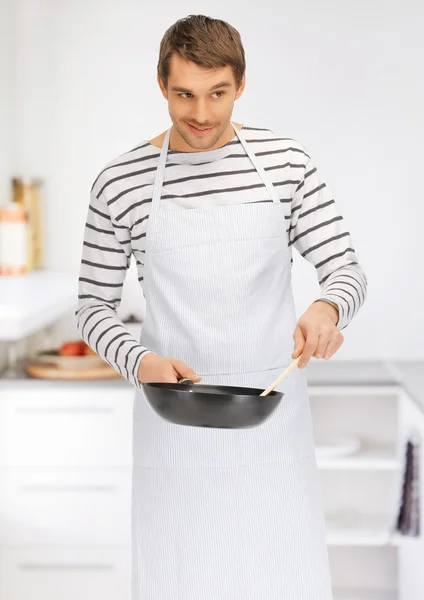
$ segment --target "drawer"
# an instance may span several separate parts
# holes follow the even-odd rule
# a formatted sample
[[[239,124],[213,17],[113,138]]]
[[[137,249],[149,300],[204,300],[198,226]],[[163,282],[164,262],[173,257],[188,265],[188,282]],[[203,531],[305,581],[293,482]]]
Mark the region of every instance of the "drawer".
[[[0,545],[5,546],[20,546],[28,544],[46,545],[51,544],[125,544],[130,542],[131,514],[131,469],[125,469],[4,469],[0,469]]]
[[[0,600],[130,600],[131,590],[131,573],[130,550],[128,546],[106,547],[82,547],[74,548],[57,546],[8,549],[0,549]]]
[[[0,393],[0,466],[76,466],[130,466],[132,458],[132,413],[134,392],[131,388],[119,390],[114,389],[106,390],[58,387],[54,385],[46,389],[5,390]]]

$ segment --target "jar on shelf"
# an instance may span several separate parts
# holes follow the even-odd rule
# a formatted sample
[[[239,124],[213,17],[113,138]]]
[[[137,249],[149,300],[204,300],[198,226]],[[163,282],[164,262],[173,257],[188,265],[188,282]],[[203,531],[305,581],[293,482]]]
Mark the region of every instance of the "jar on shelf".
[[[5,206],[0,206],[0,275],[20,275],[28,272],[27,257],[27,214],[23,207],[15,203],[10,203]]]
[[[41,191],[42,181],[38,179],[23,177],[14,177],[12,180],[12,200],[27,212],[27,265],[28,271],[44,268],[44,251],[42,217],[42,206]]]

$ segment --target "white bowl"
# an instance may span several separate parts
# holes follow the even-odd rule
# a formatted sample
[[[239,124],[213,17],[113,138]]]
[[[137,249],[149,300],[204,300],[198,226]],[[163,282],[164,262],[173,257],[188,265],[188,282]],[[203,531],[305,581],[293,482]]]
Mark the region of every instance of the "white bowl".
[[[321,459],[328,458],[332,458],[355,455],[360,450],[362,445],[361,440],[358,436],[350,435],[338,435],[334,436],[330,436],[324,440],[316,441],[316,457]]]

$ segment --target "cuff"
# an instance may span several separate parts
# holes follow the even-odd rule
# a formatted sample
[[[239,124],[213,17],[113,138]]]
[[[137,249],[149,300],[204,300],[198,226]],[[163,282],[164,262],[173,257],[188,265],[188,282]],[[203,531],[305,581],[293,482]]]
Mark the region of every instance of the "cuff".
[[[328,295],[330,296],[320,297],[315,301],[323,301],[328,303],[336,308],[337,308],[339,317],[336,326],[339,331],[343,329],[348,325],[349,321],[346,315],[346,307],[341,304],[334,296]]]

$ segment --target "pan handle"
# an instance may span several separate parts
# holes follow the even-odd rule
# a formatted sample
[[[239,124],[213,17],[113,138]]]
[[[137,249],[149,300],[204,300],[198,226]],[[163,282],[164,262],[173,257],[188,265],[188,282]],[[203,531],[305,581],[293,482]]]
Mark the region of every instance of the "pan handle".
[[[190,379],[184,378],[179,380],[178,379],[178,383],[183,383],[190,384],[194,385],[194,384]]]

